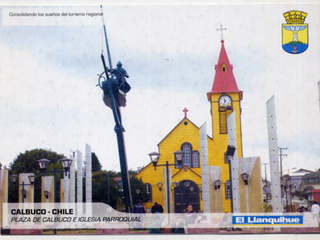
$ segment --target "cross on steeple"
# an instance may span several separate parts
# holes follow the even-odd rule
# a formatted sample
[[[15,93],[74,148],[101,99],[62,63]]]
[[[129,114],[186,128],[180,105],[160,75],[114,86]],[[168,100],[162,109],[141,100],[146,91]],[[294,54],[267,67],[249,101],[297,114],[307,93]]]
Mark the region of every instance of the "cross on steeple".
[[[221,40],[223,40],[223,30],[228,30],[226,28],[222,28],[222,25],[220,25],[220,29],[217,29],[217,31],[221,31]]]
[[[187,118],[187,114],[188,110],[186,108],[182,111],[185,113],[185,118]]]

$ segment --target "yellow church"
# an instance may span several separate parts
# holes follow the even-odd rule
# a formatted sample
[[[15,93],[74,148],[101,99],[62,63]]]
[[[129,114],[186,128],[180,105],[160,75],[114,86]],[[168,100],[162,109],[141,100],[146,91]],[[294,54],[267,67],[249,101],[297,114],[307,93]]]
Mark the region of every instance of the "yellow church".
[[[195,211],[203,211],[202,194],[202,183],[199,128],[187,116],[187,109],[184,109],[185,117],[158,143],[158,165],[165,165],[168,160],[170,170],[168,175],[169,184],[166,184],[166,167],[159,167],[155,168],[151,162],[139,172],[136,176],[141,179],[146,185],[150,198],[149,202],[143,204],[149,213],[155,202],[162,204],[166,213],[168,198],[170,202],[170,212],[181,213],[190,203]],[[225,155],[228,145],[228,139],[227,116],[234,111],[235,113],[237,145],[237,157],[242,158],[241,108],[241,101],[244,94],[238,88],[233,72],[233,67],[230,63],[222,39],[220,53],[217,65],[215,65],[215,75],[212,88],[207,94],[208,101],[210,102],[212,121],[212,138],[207,135],[208,161],[208,166],[216,166],[221,168],[221,179],[222,183],[220,189],[222,197],[222,207],[219,212],[231,212],[229,165],[225,160]],[[184,152],[184,157],[181,166],[179,167],[174,157],[174,152],[180,150]],[[169,185],[169,190],[165,188]],[[165,194],[169,192],[169,197]]]

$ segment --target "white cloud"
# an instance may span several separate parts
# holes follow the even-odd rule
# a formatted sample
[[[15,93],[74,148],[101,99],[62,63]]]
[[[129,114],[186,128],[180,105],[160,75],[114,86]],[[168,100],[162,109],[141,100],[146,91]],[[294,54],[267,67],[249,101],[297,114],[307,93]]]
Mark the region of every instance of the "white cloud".
[[[127,96],[127,107],[122,109],[129,169],[149,164],[148,153],[157,150],[157,145],[177,124],[184,117],[183,108],[189,108],[188,118],[198,126],[206,122],[209,136],[211,132],[210,106],[205,96],[211,89],[221,45],[221,34],[216,30],[221,24],[228,29],[224,33],[225,45],[239,88],[244,92],[242,104],[242,125],[244,156],[261,156],[263,162],[268,162],[266,114],[266,101],[275,94],[279,147],[288,147],[288,160],[284,168],[297,165],[312,169],[319,158],[319,104],[317,86],[320,70],[317,66],[320,60],[320,34],[315,30],[319,28],[319,15],[315,4],[303,5],[304,11],[308,12],[310,47],[305,53],[298,55],[287,54],[281,48],[281,24],[285,22],[282,13],[291,9],[290,5],[266,4],[267,5],[163,6],[109,6],[104,8],[110,47],[114,63],[121,59],[130,76],[128,80],[132,87]],[[0,110],[3,139],[9,139],[0,143],[1,150],[0,159],[5,166],[20,152],[38,147],[52,148],[56,152],[68,154],[70,148],[83,151],[86,141],[96,153],[105,169],[119,169],[118,153],[112,113],[102,102],[102,90],[94,86],[97,81],[96,73],[103,72],[100,60],[100,46],[104,46],[102,27],[87,28],[83,26],[10,28],[1,26],[2,37],[0,45]]]

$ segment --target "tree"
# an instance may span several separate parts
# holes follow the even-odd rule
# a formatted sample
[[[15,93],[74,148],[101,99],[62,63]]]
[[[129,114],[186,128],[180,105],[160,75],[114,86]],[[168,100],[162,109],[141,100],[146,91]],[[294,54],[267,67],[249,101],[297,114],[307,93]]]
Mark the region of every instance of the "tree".
[[[105,203],[109,205],[115,209],[117,208],[118,200],[121,198],[122,192],[121,190],[122,188],[120,183],[114,180],[115,176],[116,178],[116,173],[112,171],[109,171],[109,183],[108,180],[108,171],[103,170],[103,171],[92,172],[92,201],[95,202],[101,202]],[[108,193],[108,189],[110,189],[109,196]]]
[[[101,165],[99,160],[95,153],[93,151],[91,155],[92,157],[92,172],[100,171],[102,169],[102,165]]]
[[[133,205],[134,205],[140,200],[142,200],[143,202],[147,202],[151,199],[149,199],[149,195],[147,193],[147,189],[145,183],[144,184],[141,178],[139,180],[137,177],[133,176],[131,177],[130,178],[130,184],[132,197]],[[137,193],[137,189],[141,190],[139,191],[141,192]]]
[[[148,202],[150,199],[150,197],[148,193],[147,194],[147,189],[145,184],[142,180],[142,178],[138,179],[135,175],[139,172],[136,170],[130,169],[128,171],[130,182],[131,193],[132,199],[132,204],[134,205],[136,204],[138,200],[142,200],[144,202]],[[116,174],[118,177],[122,177],[121,172],[119,172]],[[140,191],[140,193],[137,193],[137,189],[141,190]]]
[[[113,208],[119,211],[124,211],[124,199],[123,188],[121,182],[121,173],[117,173],[113,171],[109,171],[101,170],[103,171],[92,172],[92,202],[101,202],[105,203],[109,205]],[[130,174],[130,181],[132,201],[133,205],[138,201],[136,200],[141,200],[146,203],[149,199],[147,192],[146,187],[142,180],[137,178]],[[137,189],[141,190],[137,193]],[[109,182],[108,179],[108,172],[109,174]],[[108,195],[108,188],[110,191]]]
[[[65,156],[55,152],[42,149],[35,149],[33,150],[27,151],[24,153],[20,153],[15,160],[11,164],[10,162],[11,168],[9,172],[9,176],[15,174],[19,175],[19,173],[33,173],[36,177],[34,185],[34,202],[41,202],[41,181],[42,173],[40,169],[39,165],[37,161],[42,158],[46,158],[52,162],[49,166],[48,171],[52,171],[55,166],[59,171],[64,169],[63,168],[59,160]],[[18,202],[18,186],[14,186],[10,180],[9,182],[9,202]],[[60,180],[62,176],[62,173],[58,173],[56,181],[57,185],[57,189],[56,196],[57,201],[60,201]],[[47,177],[48,176],[53,174],[46,173]]]

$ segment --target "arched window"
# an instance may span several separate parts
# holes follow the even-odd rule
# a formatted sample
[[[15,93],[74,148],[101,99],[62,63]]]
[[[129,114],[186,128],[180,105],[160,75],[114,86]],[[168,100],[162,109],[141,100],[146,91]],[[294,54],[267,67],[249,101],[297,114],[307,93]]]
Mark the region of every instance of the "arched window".
[[[226,180],[225,187],[225,198],[227,199],[231,199],[231,191],[230,180],[228,180],[227,182]]]
[[[148,202],[152,202],[152,187],[150,183],[146,183],[145,186],[146,186],[146,190],[148,197]]]
[[[198,151],[197,150],[193,151],[192,150],[193,148],[191,144],[187,142],[186,142],[181,145],[181,150],[185,153],[184,158],[182,162],[182,166],[180,167],[187,166],[190,168],[195,167],[200,167],[200,155]],[[177,166],[176,164],[175,168],[179,168],[178,164]],[[177,161],[174,162],[177,164]]]
[[[182,145],[181,150],[185,153],[184,156],[183,162],[183,166],[186,166],[191,167],[191,162],[192,158],[191,160],[192,154],[192,145],[189,143],[185,143],[183,144]]]
[[[227,70],[226,64],[224,62],[221,67],[221,71],[224,72],[228,71]]]
[[[198,167],[200,166],[199,161],[199,152],[197,151],[193,151],[192,154],[192,167]]]

